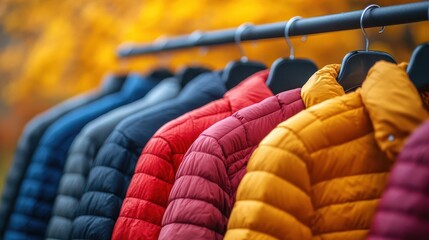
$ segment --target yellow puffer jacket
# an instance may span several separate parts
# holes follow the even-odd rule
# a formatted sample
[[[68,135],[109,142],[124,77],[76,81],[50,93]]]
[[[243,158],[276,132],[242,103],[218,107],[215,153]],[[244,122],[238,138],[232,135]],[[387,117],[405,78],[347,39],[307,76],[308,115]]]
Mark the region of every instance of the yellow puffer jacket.
[[[246,239],[268,240],[281,239],[299,240],[312,239],[364,239],[369,229],[374,211],[385,186],[388,173],[407,136],[428,117],[417,91],[405,72],[406,64],[396,65],[385,62],[378,62],[370,71],[361,88],[352,93],[345,95],[336,80],[340,65],[329,65],[316,73],[303,88],[303,98],[306,106],[313,106],[277,126],[261,143],[250,159],[246,174],[238,189],[237,200],[231,215],[225,239],[233,240]],[[313,88],[314,84],[325,85],[317,89]],[[314,90],[305,92],[310,86]],[[326,98],[333,98],[318,104]]]

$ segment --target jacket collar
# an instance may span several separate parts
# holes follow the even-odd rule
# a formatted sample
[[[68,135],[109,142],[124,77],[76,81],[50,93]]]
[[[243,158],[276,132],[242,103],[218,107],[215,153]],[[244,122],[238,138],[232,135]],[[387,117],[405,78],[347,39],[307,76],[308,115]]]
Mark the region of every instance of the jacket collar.
[[[377,62],[371,69],[368,74],[366,79],[359,90],[365,107],[369,114],[374,130],[374,136],[379,146],[387,155],[393,161],[401,149],[407,137],[415,130],[417,126],[424,122],[429,116],[424,107],[417,90],[409,79],[405,70],[406,64],[397,65],[385,62]]]
[[[362,100],[366,110],[369,114],[377,143],[390,159],[394,160],[402,148],[404,142],[417,126],[421,124],[429,115],[426,111],[420,95],[409,78],[405,70],[407,65],[403,63],[398,65],[385,62],[377,62],[371,69],[361,87],[354,94],[361,95]],[[337,96],[341,96],[345,94],[343,89],[336,79],[340,69],[340,64],[332,64],[324,67],[315,73],[302,88],[301,96],[307,108]]]
[[[238,85],[225,93],[224,98],[229,100],[230,105],[233,113],[241,109],[246,106],[249,106],[262,100],[268,97],[273,96],[273,94],[269,88],[266,83],[269,74],[269,70],[264,70],[254,74],[243,81]]]
[[[345,94],[344,90],[340,84],[336,80],[340,68],[340,64],[331,64],[326,66],[314,73],[302,88],[301,92],[301,96],[307,109],[310,107],[337,96],[341,96]]]

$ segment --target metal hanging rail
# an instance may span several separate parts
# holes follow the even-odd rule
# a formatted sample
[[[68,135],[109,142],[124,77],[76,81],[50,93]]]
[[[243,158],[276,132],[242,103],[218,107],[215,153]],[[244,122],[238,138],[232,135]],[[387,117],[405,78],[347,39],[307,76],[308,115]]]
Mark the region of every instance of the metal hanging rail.
[[[198,38],[192,38],[186,35],[168,39],[161,44],[157,43],[138,45],[131,45],[119,47],[117,53],[119,57],[127,57],[132,56],[186,48],[234,43],[235,28],[231,29],[219,30],[202,33]],[[421,2],[390,6],[373,9],[367,12],[363,21],[365,28],[374,27],[403,24],[423,21],[427,21],[429,17],[429,1]],[[362,10],[357,11],[300,19],[294,22],[293,26],[289,29],[289,36],[296,36],[338,31],[346,30],[359,29]],[[241,41],[277,38],[284,37],[284,31],[286,22],[277,22],[273,23],[253,26],[242,33],[241,37]]]

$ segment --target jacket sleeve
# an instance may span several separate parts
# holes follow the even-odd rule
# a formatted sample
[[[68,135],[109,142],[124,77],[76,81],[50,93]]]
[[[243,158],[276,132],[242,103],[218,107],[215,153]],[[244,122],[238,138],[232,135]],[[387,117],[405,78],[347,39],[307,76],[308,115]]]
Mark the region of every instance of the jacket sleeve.
[[[95,153],[94,149],[95,141],[86,135],[82,135],[77,137],[70,149],[62,177],[60,182],[51,217],[46,234],[46,238],[61,239],[69,239],[71,232],[73,218],[78,207],[79,201],[83,193],[86,183],[86,179],[88,175],[90,164],[94,158]]]
[[[116,219],[117,219],[126,191],[130,181],[130,176],[134,168],[138,154],[141,150],[141,148],[128,140],[126,136],[119,131],[114,131],[109,137],[100,149],[95,160],[94,166],[90,170],[85,190],[79,203],[78,209],[72,227],[72,239],[110,239]]]
[[[422,127],[416,130],[407,143],[400,154],[396,164],[391,173],[387,188],[384,193],[380,201],[380,204],[374,216],[368,239],[370,240],[385,239],[426,239],[429,235],[429,222],[427,217],[429,214],[428,203],[429,205],[429,194],[427,190],[429,186],[429,121]]]
[[[155,135],[154,137],[150,139],[143,151],[138,161],[135,172],[133,176],[117,222],[114,231],[112,239],[132,239],[138,236],[143,239],[156,239],[159,233],[162,219],[167,203],[168,197],[174,180],[175,172],[173,168],[173,162],[171,148],[167,141],[162,138]]]
[[[262,239],[266,240],[281,239],[311,239],[310,221],[313,208],[310,197],[310,180],[308,171],[312,170],[308,164],[309,156],[303,144],[295,133],[282,124],[275,128],[260,144],[253,154],[247,167],[247,173],[240,184],[237,193],[237,200],[231,214],[225,239]]]
[[[225,158],[221,148],[217,140],[210,136],[201,135],[193,144],[187,153],[176,175],[176,181],[170,194],[168,207],[164,215],[161,233],[159,239],[222,239],[226,229],[227,220],[231,209],[232,202],[230,194],[232,191],[225,165]]]

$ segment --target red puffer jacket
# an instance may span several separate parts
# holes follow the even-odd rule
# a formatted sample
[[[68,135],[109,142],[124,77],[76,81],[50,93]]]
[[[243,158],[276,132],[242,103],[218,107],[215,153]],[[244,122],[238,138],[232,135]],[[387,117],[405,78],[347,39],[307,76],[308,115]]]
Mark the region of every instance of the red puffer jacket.
[[[158,130],[145,147],[138,161],[136,168],[121,209],[120,215],[115,225],[112,239],[157,239],[161,228],[161,223],[171,189],[175,179],[175,174],[187,150],[195,140],[202,132],[213,124],[231,115],[235,112],[245,107],[253,104],[273,95],[265,83],[268,75],[268,70],[264,70],[250,77],[237,86],[226,93],[223,98],[184,115],[168,123]]]
[[[393,239],[397,240],[420,239],[428,239],[429,235],[429,142],[429,121],[425,121],[427,122],[417,129],[408,140],[399,156],[395,165],[391,173],[387,188],[384,193],[374,218],[368,239],[373,240],[386,240]]]
[[[187,240],[192,239],[222,239],[227,227],[227,221],[235,201],[235,197],[238,185],[246,172],[247,163],[252,153],[265,136],[280,123],[304,109],[304,104],[301,98],[301,88],[284,92],[241,110],[229,117],[215,124],[201,134],[188,151],[177,173],[175,182],[169,198],[169,204],[163,219],[162,228],[159,239]]]

